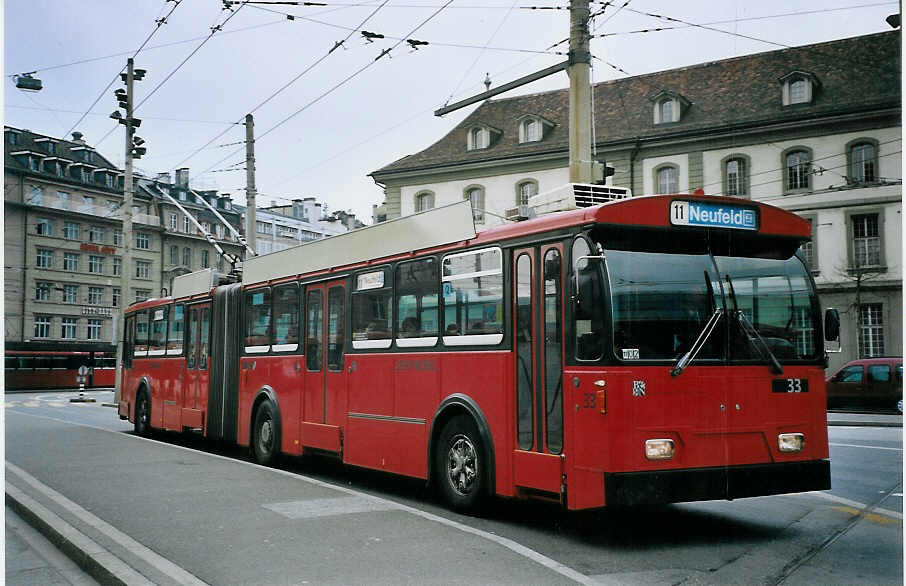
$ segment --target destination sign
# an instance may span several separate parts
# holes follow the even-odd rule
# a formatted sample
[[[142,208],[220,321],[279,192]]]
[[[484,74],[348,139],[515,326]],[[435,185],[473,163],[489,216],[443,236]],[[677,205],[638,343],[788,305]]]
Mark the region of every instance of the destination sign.
[[[670,221],[672,225],[706,227],[712,227],[749,230],[758,230],[757,213],[755,209],[739,206],[697,201],[672,201],[670,208]]]

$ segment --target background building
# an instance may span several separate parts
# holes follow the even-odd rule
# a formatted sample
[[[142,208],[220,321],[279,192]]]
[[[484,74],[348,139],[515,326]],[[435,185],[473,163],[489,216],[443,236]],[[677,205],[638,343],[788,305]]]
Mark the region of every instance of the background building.
[[[351,214],[341,212],[325,215],[322,210],[322,205],[312,197],[301,199],[294,199],[290,205],[278,205],[273,200],[270,207],[258,208],[256,212],[256,253],[265,254],[279,251],[311,241],[343,233],[349,230],[364,226]],[[245,225],[245,206],[236,206],[242,216],[242,224]]]
[[[902,160],[900,31],[889,32],[752,55],[594,84],[594,156],[615,170],[608,184],[631,188],[634,195],[696,191],[756,199],[794,211],[813,223],[813,241],[804,247],[825,305],[837,307],[843,312],[844,353],[831,356],[831,367],[861,355],[902,354]],[[500,224],[506,209],[527,201],[532,195],[559,187],[568,181],[568,99],[567,89],[484,102],[443,138],[422,151],[394,162],[370,174],[386,190],[382,212],[390,219],[463,199],[472,200],[477,227]]]

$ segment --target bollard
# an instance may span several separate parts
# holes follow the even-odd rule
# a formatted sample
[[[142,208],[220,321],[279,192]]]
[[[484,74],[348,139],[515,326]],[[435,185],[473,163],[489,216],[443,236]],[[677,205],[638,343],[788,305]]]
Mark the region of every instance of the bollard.
[[[85,389],[85,383],[86,375],[88,371],[87,367],[83,365],[78,369],[77,381],[79,385],[79,397],[70,399],[70,402],[87,403],[91,403],[96,402],[94,398],[85,397],[84,393]]]

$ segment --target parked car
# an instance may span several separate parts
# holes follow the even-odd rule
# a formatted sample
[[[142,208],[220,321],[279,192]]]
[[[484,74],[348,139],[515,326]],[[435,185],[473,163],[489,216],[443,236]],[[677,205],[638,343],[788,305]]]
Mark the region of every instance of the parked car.
[[[902,357],[880,357],[854,360],[847,363],[827,379],[827,389],[828,407],[852,407],[898,409],[898,404],[902,399],[903,371]]]

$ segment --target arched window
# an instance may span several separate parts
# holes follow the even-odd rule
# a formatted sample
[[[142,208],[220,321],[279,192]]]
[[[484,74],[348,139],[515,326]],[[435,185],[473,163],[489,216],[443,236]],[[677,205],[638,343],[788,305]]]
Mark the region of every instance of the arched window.
[[[416,213],[428,210],[434,208],[434,192],[426,191],[415,194],[415,211]]]
[[[474,222],[479,223],[484,223],[485,213],[485,197],[484,188],[481,186],[469,186],[464,192],[464,199],[468,199],[471,203]]]
[[[748,171],[745,158],[735,157],[726,161],[725,166],[725,173],[726,181],[725,194],[730,196],[745,197],[749,196],[748,189]]]
[[[861,183],[872,182],[877,179],[876,168],[876,150],[873,144],[866,142],[861,142],[851,146],[849,151],[850,159],[850,169],[849,178],[851,183]]]
[[[794,80],[790,85],[790,103],[794,104],[807,102],[807,82],[803,79]]]
[[[810,189],[810,155],[808,151],[804,150],[794,150],[785,154],[784,165],[785,168],[786,190]]]
[[[517,190],[516,205],[528,205],[530,196],[531,197],[538,194],[538,185],[536,181],[532,180],[527,180],[519,183],[517,186]]]
[[[467,149],[470,150],[484,149],[489,146],[490,138],[490,133],[485,127],[474,127],[469,130]]]
[[[520,143],[536,142],[542,140],[543,128],[541,121],[537,118],[533,117],[527,117],[522,120],[519,129],[519,141]]]
[[[656,171],[656,194],[672,194],[678,192],[678,168],[671,165],[659,167]]]

